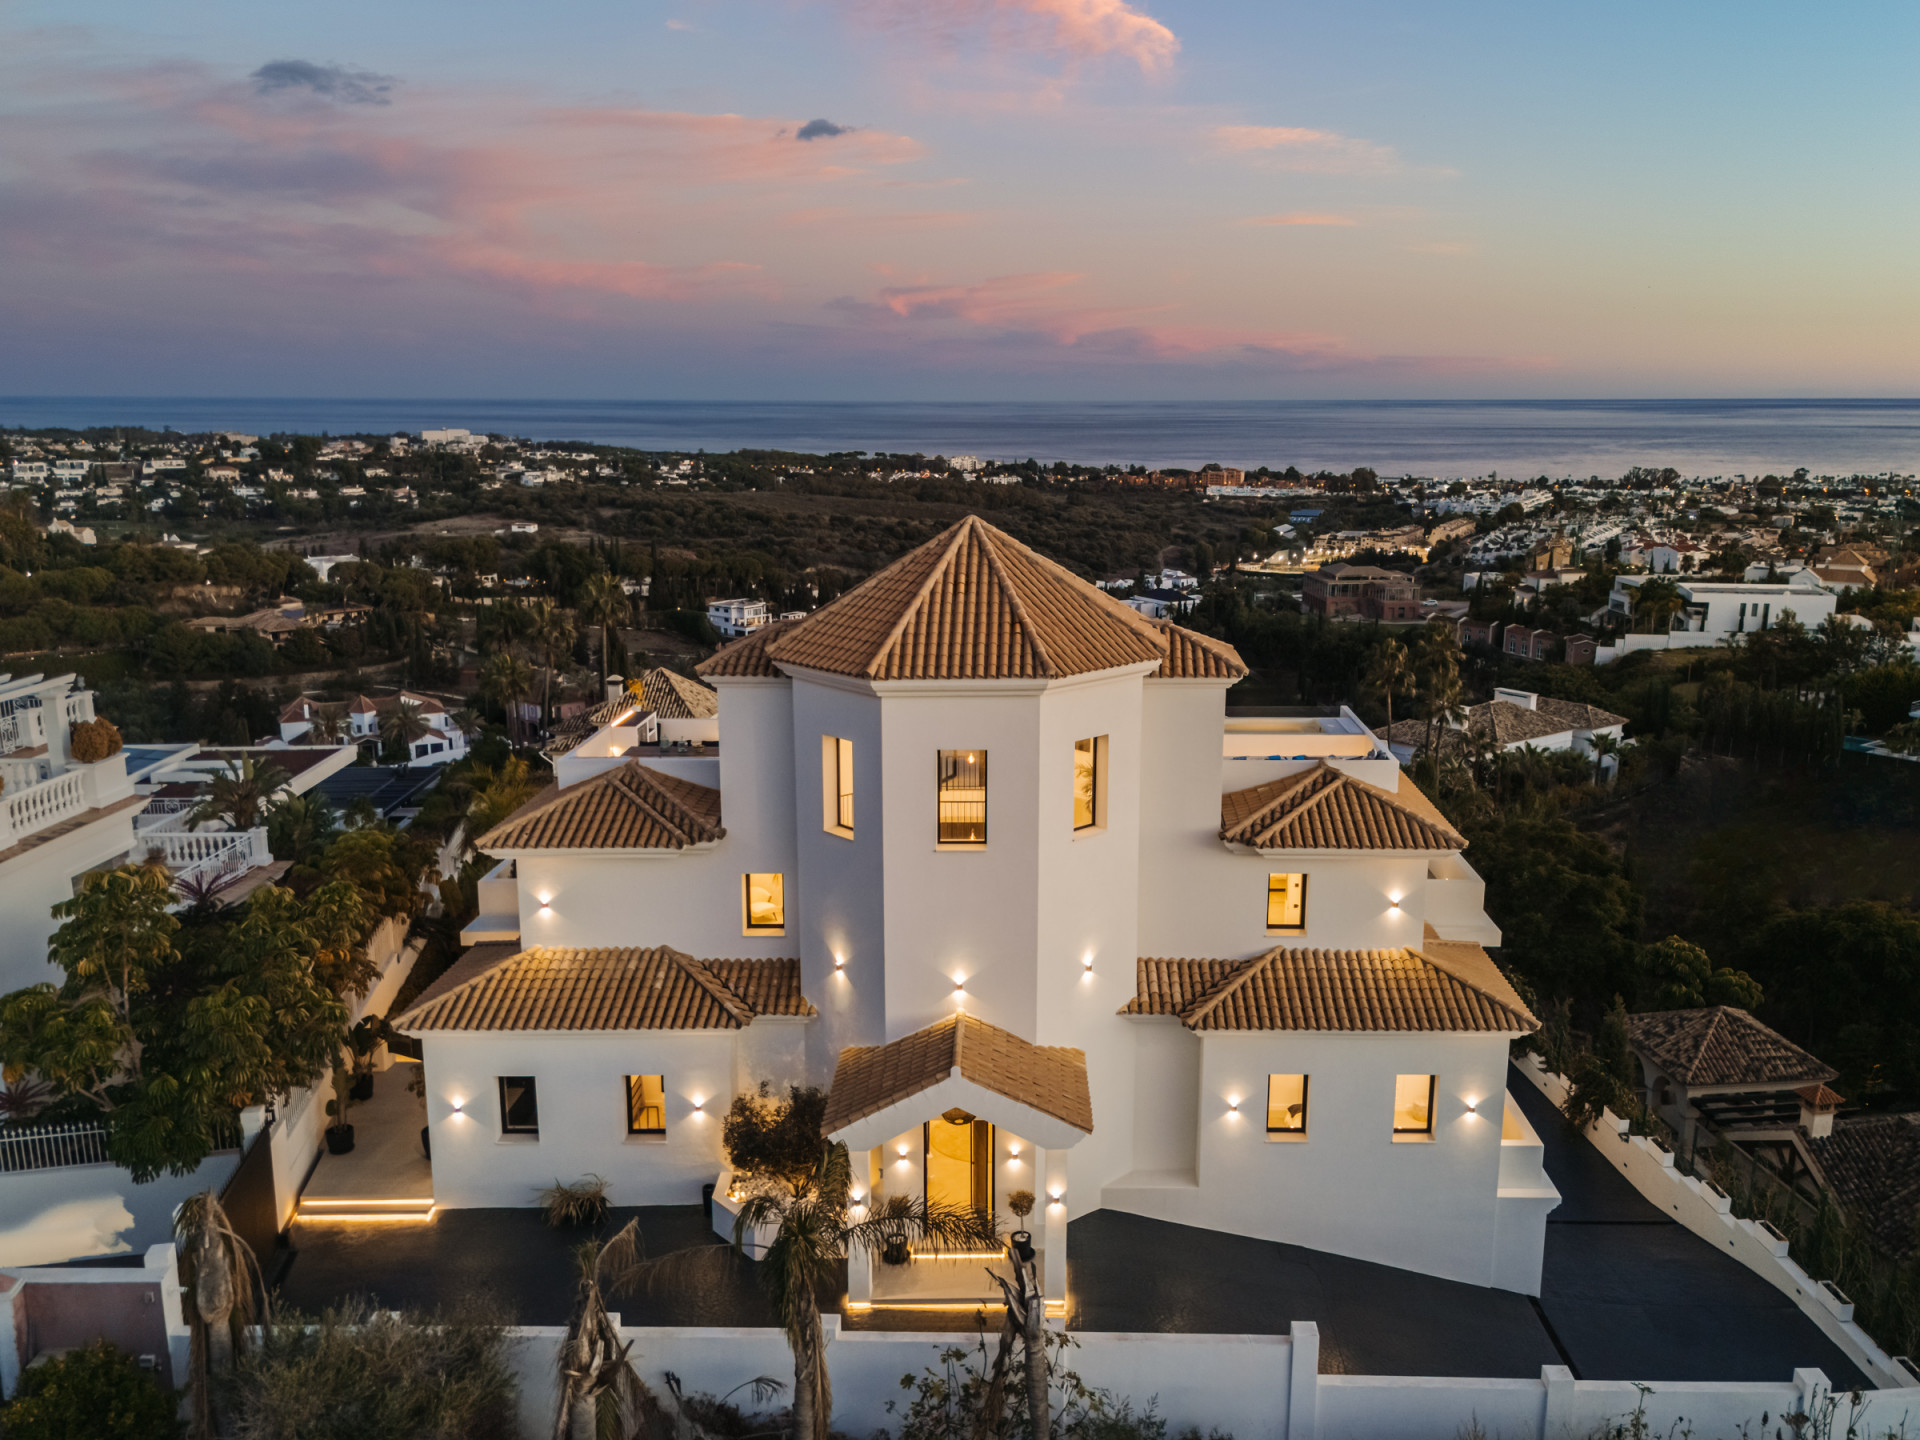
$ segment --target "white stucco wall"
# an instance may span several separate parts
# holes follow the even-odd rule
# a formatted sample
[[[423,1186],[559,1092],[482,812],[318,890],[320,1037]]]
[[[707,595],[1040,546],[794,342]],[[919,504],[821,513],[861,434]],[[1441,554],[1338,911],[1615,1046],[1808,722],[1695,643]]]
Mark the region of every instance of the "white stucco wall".
[[[91,869],[125,857],[133,845],[133,806],[27,850],[0,865],[0,995],[38,983],[63,983],[65,974],[47,961],[47,943],[59,923],[51,916],[52,905],[73,897],[76,877]]]

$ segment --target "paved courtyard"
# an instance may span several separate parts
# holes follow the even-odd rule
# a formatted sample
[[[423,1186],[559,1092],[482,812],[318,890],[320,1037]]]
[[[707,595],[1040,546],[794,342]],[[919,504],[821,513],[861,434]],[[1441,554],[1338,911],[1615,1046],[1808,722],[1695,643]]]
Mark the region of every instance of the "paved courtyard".
[[[1579,1379],[1784,1381],[1797,1366],[1818,1366],[1842,1389],[1865,1381],[1840,1351],[1781,1292],[1650,1206],[1587,1141],[1568,1132],[1545,1098],[1516,1073],[1509,1082],[1545,1147],[1545,1166],[1564,1199],[1548,1222],[1543,1293],[1539,1300],[1303,1249],[1100,1210],[1069,1226],[1069,1326],[1076,1329],[1220,1333],[1285,1333],[1295,1318],[1320,1324],[1324,1373],[1536,1377],[1542,1364],[1567,1363]],[[574,1233],[549,1230],[534,1209],[442,1210],[430,1224],[296,1224],[282,1298],[310,1310],[352,1293],[368,1293],[388,1307],[456,1306],[468,1294],[491,1293],[523,1323],[564,1324],[572,1301]],[[773,1322],[750,1262],[736,1258],[708,1227],[698,1205],[616,1211],[613,1226],[637,1216],[650,1255],[691,1247],[702,1252],[694,1280],[617,1301],[628,1324],[762,1326]],[[848,1328],[966,1329],[965,1315],[873,1312]]]

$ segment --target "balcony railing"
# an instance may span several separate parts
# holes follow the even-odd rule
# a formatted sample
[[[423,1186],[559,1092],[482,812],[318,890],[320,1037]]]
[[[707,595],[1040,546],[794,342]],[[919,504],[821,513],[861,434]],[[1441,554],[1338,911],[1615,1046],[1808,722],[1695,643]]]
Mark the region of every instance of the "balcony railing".
[[[110,1163],[106,1125],[98,1120],[47,1124],[19,1124],[0,1126],[0,1175]],[[241,1148],[242,1136],[238,1118],[215,1121],[211,1131],[214,1151],[232,1151]]]
[[[17,794],[1,797],[13,836],[22,837],[79,814],[87,809],[85,778],[78,770],[69,772],[27,787]]]
[[[159,858],[175,875],[176,882],[205,880],[223,874],[231,874],[269,863],[272,858],[264,826],[244,831],[149,830],[141,832],[140,841],[146,845],[148,856]]]
[[[6,702],[6,708],[0,711],[0,755],[10,754],[18,750],[44,745],[46,739],[42,708],[36,705]]]

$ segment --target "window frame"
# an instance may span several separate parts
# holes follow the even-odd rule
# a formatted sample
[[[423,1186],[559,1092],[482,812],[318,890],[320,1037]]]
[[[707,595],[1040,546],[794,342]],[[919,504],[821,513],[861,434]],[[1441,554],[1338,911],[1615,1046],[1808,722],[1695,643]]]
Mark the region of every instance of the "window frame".
[[[1076,839],[1104,832],[1107,828],[1109,735],[1095,735],[1074,741],[1074,785],[1072,834]],[[1092,815],[1087,823],[1081,824],[1078,819],[1078,758],[1083,746],[1091,747],[1093,791],[1090,804]]]
[[[1426,1106],[1426,1120],[1423,1127],[1416,1129],[1402,1128],[1398,1122],[1400,1106],[1400,1080],[1417,1076],[1420,1072],[1409,1072],[1405,1075],[1396,1073],[1391,1115],[1392,1123],[1392,1138],[1397,1143],[1432,1141],[1435,1131],[1435,1103],[1437,1096],[1437,1074],[1429,1073],[1424,1076],[1427,1083]]]
[[[1270,1072],[1268,1078],[1266,1121],[1266,1138],[1271,1142],[1304,1142],[1308,1137],[1308,1126],[1310,1115],[1310,1073]],[[1295,1079],[1300,1081],[1299,1100],[1301,1110],[1299,1126],[1294,1127],[1275,1127],[1272,1122],[1274,1085],[1276,1081]]]
[[[975,851],[986,849],[989,838],[989,786],[988,751],[982,747],[961,748],[956,747],[936,750],[936,849]],[[949,839],[942,833],[948,822],[942,817],[943,797],[947,792],[945,770],[949,757],[967,757],[964,763],[970,766],[977,764],[979,773],[979,838]]]
[[[664,1141],[667,1136],[666,1093],[664,1075],[629,1074],[624,1077],[627,1139],[639,1141]],[[660,1123],[658,1127],[636,1128],[634,1121],[636,1112],[635,1099],[635,1082],[643,1082],[649,1079],[659,1081],[659,1101]]]
[[[826,832],[848,840],[855,839],[854,741],[847,737],[823,734],[821,738],[822,782],[822,828]]]
[[[742,872],[742,932],[745,937],[759,936],[772,937],[782,936],[786,933],[785,914],[784,872]],[[770,925],[756,924],[753,919],[752,891],[755,878],[771,876],[778,882],[779,894],[779,922]]]
[[[496,1077],[499,1103],[499,1128],[501,1139],[537,1139],[540,1134],[537,1075],[502,1075]],[[525,1085],[525,1096],[532,1101],[533,1118],[531,1125],[516,1125],[509,1119],[513,1105],[508,1096],[509,1083]]]
[[[1270,934],[1282,934],[1297,935],[1304,934],[1307,928],[1308,910],[1308,872],[1269,872],[1266,899],[1266,932]],[[1278,879],[1295,879],[1299,880],[1299,920],[1297,924],[1274,924],[1273,917],[1274,881]]]

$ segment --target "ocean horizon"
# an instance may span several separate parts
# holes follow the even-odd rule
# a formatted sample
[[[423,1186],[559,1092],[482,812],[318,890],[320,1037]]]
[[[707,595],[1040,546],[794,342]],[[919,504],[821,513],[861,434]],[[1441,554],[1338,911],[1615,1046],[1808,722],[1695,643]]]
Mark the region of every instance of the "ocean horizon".
[[[1212,462],[1252,469],[1348,470],[1364,465],[1386,475],[1610,477],[1635,466],[1672,467],[1686,477],[1786,474],[1800,468],[1822,475],[1912,474],[1920,468],[1920,399],[1790,399],[1033,402],[809,402],[88,396],[0,398],[0,426],[29,429],[122,426],[201,432],[364,434],[455,427],[537,441],[609,444],[659,451],[763,449],[978,456],[1001,460],[1193,467]]]

